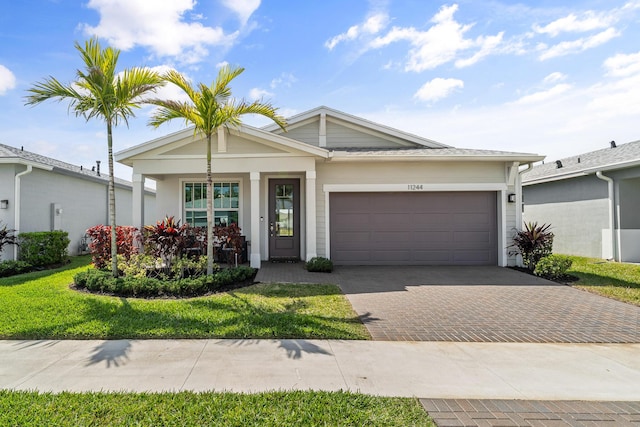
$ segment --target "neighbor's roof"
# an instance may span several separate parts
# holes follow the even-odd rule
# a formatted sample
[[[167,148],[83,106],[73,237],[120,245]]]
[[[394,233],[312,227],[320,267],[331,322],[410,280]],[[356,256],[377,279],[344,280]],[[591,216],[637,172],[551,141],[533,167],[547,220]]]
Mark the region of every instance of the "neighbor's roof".
[[[530,171],[523,174],[523,184],[534,184],[542,182],[559,180],[564,179],[587,175],[599,171],[615,170],[633,166],[640,165],[640,141],[637,141],[619,145],[614,148],[610,147],[558,160],[563,165],[559,168],[556,161],[546,163],[534,166]]]
[[[0,144],[0,163],[14,163],[26,165],[30,165],[36,168],[57,172],[93,181],[108,183],[109,179],[108,173],[102,173],[98,176],[96,171],[92,171],[91,168],[87,168],[71,164],[55,159],[8,145]],[[132,182],[115,177],[116,185],[124,186],[130,188],[132,187]]]

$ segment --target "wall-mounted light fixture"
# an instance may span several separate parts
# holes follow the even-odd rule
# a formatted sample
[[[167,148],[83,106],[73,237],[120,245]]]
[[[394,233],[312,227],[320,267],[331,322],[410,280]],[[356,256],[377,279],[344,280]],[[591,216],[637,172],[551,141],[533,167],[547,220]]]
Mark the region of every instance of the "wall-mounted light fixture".
[[[516,195],[514,193],[510,193],[509,195],[508,193],[507,201],[510,203],[515,203],[516,201]]]
[[[0,200],[0,209],[8,209],[8,207],[9,201],[6,199],[2,200]]]

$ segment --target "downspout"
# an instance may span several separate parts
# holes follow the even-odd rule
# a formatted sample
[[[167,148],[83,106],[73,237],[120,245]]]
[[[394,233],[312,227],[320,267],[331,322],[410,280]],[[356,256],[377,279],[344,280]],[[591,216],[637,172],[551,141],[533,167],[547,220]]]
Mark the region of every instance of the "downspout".
[[[614,190],[614,181],[613,179],[602,174],[602,171],[596,171],[596,177],[602,180],[607,182],[608,188],[609,214],[609,225],[611,246],[612,256],[613,260],[616,260],[616,250],[615,225],[614,219],[615,217]]]
[[[32,165],[27,165],[27,169],[15,175],[14,188],[14,227],[17,236],[20,232],[21,196],[20,198],[21,193],[20,189],[21,177],[28,174],[32,172],[33,168]],[[14,244],[14,260],[18,260],[18,246]]]
[[[517,186],[516,197],[516,224],[517,230],[522,230],[523,224],[523,199],[522,176],[523,174],[529,171],[533,168],[533,163],[527,163],[526,168],[518,172],[518,179]],[[518,260],[520,256],[517,256],[516,263],[522,267],[522,262]]]
[[[522,216],[523,200],[522,177],[523,174],[531,170],[533,167],[532,163],[528,163],[525,169],[519,171],[518,176],[518,182],[519,190],[516,194],[516,201],[517,205],[516,216],[516,222],[519,228],[522,229],[523,221]]]

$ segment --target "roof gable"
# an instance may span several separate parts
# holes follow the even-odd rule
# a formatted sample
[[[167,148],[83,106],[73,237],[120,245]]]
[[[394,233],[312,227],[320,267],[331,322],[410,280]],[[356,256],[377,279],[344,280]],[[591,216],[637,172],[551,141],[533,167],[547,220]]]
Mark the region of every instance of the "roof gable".
[[[326,147],[330,149],[341,148],[447,148],[447,145],[377,123],[324,106],[320,107],[298,114],[287,119],[287,136],[316,146]],[[277,125],[272,124],[261,128],[267,131],[279,134],[285,134]]]

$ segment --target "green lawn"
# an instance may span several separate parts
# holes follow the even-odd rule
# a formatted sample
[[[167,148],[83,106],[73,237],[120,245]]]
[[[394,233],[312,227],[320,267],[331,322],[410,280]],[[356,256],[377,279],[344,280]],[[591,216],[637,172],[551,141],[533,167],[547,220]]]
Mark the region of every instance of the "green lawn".
[[[129,426],[133,425],[154,426],[389,426],[435,426],[416,399],[406,398],[386,398],[343,392],[312,392],[308,391],[272,392],[252,394],[218,393],[211,392],[201,393],[63,393],[59,394],[5,391],[0,390],[0,426]]]
[[[368,339],[369,335],[339,288],[332,285],[302,285],[260,284],[221,294],[199,298],[166,300],[148,300],[91,295],[69,289],[75,273],[87,268],[90,258],[85,256],[73,258],[70,265],[57,270],[36,272],[0,279],[0,339],[108,339],[131,338],[290,338],[313,339]]]
[[[622,263],[610,262],[600,259],[571,256],[573,264],[568,273],[578,277],[579,281],[572,283],[572,286],[622,301],[640,306],[640,265]]]

